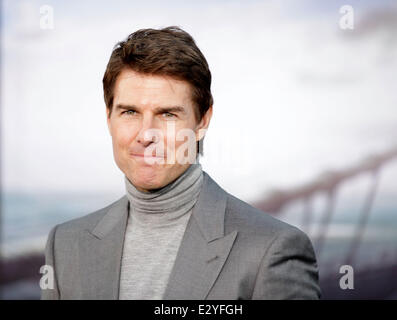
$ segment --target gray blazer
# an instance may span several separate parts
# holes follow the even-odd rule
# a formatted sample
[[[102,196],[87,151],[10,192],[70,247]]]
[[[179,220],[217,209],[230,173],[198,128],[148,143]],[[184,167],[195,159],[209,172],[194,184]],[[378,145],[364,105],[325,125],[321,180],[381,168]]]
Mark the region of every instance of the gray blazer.
[[[224,190],[204,171],[203,186],[186,228],[165,292],[164,299],[200,299],[318,299],[321,295],[318,279],[318,268],[312,244],[307,235],[298,229],[263,212],[238,199]],[[49,233],[45,251],[46,264],[52,266],[54,271],[54,288],[41,290],[41,299],[118,299],[120,270],[123,244],[128,215],[129,205],[128,197],[124,196],[111,205],[85,216],[55,226]]]

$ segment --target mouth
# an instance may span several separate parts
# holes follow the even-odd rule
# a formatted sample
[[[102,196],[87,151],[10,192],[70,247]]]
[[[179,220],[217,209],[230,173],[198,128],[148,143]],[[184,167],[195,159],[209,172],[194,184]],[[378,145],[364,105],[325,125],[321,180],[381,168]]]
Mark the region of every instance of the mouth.
[[[160,156],[147,155],[143,154],[130,154],[131,157],[142,158],[152,159],[153,158],[160,159],[164,159],[164,157]]]

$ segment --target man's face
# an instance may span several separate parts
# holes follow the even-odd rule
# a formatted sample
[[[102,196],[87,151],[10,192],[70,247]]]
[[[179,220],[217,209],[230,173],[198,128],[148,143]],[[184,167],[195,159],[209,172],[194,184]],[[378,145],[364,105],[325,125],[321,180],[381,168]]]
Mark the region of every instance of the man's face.
[[[182,145],[186,146],[189,139],[180,140],[178,133],[190,132],[194,139],[190,139],[191,150],[196,150],[196,141],[200,140],[204,135],[212,115],[212,105],[199,124],[194,113],[195,107],[191,99],[191,90],[189,84],[185,81],[176,80],[169,77],[142,74],[126,68],[121,72],[117,78],[114,89],[113,109],[110,118],[106,117],[112,140],[114,157],[117,165],[135,187],[142,191],[146,191],[163,187],[176,179],[189,167],[192,162],[184,163],[178,160],[178,151],[187,150]],[[106,108],[108,117],[110,111]],[[163,151],[156,153],[155,149]],[[155,131],[157,136],[152,136]]]

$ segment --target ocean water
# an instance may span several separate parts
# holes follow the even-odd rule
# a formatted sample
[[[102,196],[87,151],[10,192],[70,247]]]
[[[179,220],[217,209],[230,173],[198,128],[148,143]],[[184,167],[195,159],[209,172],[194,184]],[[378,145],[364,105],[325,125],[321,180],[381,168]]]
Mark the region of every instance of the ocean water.
[[[40,251],[44,249],[46,239],[51,228],[57,224],[76,218],[83,216],[106,206],[119,199],[123,195],[117,196],[106,194],[61,194],[57,193],[49,194],[6,193],[2,195],[1,204],[1,218],[2,236],[1,243],[2,255],[6,257],[25,253],[31,251]]]
[[[309,228],[302,223],[302,218],[298,215],[285,214],[278,218],[297,227],[306,232],[311,240],[316,253],[317,259],[322,275],[337,272],[342,265],[347,264],[351,255],[353,242],[356,238],[361,211],[351,204],[341,205],[333,215],[328,226],[325,230],[321,228],[322,224],[322,215],[318,213],[314,215]],[[359,243],[355,251],[354,259],[350,261],[351,265],[357,270],[363,270],[380,266],[397,264],[397,207],[388,203],[378,203],[371,211],[366,224],[362,231]],[[320,236],[324,236],[324,241],[321,251],[319,247],[319,241]]]
[[[119,199],[123,195],[95,194],[41,194],[7,193],[2,195],[1,208],[2,215],[1,219],[2,225],[2,254],[7,257],[33,251],[43,251],[48,234],[52,227],[62,222],[83,216],[106,206]],[[356,258],[355,263],[359,266],[365,267],[369,264],[384,263],[388,261],[397,261],[397,208],[389,205],[382,206],[378,205],[371,214],[364,232]],[[345,263],[357,224],[358,216],[349,205],[348,207],[339,207],[338,214],[332,219],[327,231],[323,249],[318,256],[319,265],[323,270],[336,268]],[[313,218],[310,230],[308,234],[314,245],[315,249],[322,216],[318,215]],[[276,217],[305,231],[305,229],[301,224],[302,219],[299,214],[287,214]],[[300,212],[300,209],[291,207],[289,212]]]

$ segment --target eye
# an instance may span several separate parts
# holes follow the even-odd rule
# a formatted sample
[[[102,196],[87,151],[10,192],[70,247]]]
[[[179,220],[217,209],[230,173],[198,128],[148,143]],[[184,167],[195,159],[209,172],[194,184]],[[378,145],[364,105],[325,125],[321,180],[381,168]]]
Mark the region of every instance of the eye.
[[[172,118],[177,116],[169,112],[164,112],[163,115],[165,118]]]
[[[133,110],[125,110],[127,111],[123,111],[122,114],[128,114],[133,115],[133,113],[137,112]]]

